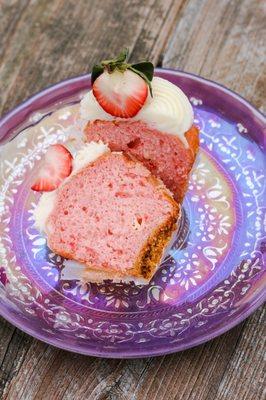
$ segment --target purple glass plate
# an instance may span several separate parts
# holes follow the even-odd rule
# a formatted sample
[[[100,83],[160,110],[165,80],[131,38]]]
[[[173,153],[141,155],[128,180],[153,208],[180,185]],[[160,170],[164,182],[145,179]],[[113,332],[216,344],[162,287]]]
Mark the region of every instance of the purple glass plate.
[[[62,274],[63,259],[50,251],[45,240],[34,227],[32,213],[40,195],[29,190],[39,160],[50,144],[65,140],[70,130],[78,129],[78,102],[84,92],[90,88],[90,79],[88,75],[67,80],[51,87],[34,96],[3,117],[0,123],[0,192],[0,314],[16,326],[35,337],[48,343],[70,351],[96,356],[122,358],[153,356],[179,351],[200,344],[230,329],[252,313],[265,300],[265,253],[266,249],[265,226],[266,195],[265,184],[266,159],[265,154],[265,118],[245,100],[227,89],[207,80],[182,72],[159,69],[156,73],[181,87],[189,97],[195,111],[195,122],[201,129],[201,147],[196,164],[190,178],[189,189],[184,202],[181,225],[158,271],[150,284],[143,287],[127,284],[104,283],[100,284],[85,284],[75,280],[65,281]]]

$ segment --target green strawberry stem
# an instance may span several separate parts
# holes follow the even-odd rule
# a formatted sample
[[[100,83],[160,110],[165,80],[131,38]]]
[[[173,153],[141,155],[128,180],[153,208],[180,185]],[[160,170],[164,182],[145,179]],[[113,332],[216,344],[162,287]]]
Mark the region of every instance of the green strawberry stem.
[[[154,67],[152,63],[148,61],[144,61],[136,64],[131,64],[127,63],[128,55],[129,55],[129,51],[126,47],[116,58],[108,60],[104,60],[99,64],[94,65],[92,71],[91,77],[91,81],[92,85],[97,78],[106,70],[109,74],[117,70],[123,72],[128,69],[140,76],[147,84],[149,88],[152,97],[152,91],[151,82],[153,78],[154,71]]]

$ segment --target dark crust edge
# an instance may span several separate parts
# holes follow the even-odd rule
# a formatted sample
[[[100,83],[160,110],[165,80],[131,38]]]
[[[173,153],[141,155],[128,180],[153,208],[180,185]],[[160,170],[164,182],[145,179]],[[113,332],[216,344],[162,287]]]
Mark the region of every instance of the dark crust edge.
[[[135,263],[133,268],[129,272],[134,276],[142,277],[146,279],[150,279],[153,275],[157,266],[161,259],[164,250],[166,246],[169,242],[171,238],[173,233],[177,226],[177,221],[180,211],[179,207],[176,202],[173,206],[173,214],[162,224],[157,228],[154,231],[147,240],[142,249]],[[166,194],[164,195],[173,201],[171,197]]]

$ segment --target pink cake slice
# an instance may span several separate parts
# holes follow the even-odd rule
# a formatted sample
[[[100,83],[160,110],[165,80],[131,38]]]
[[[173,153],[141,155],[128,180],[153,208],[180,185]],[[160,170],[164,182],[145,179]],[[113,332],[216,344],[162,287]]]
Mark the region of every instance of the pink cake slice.
[[[199,146],[199,133],[197,127],[193,126],[190,130],[185,133],[185,138],[187,145],[176,135],[166,133],[150,127],[143,121],[114,120],[110,121],[96,120],[89,122],[85,129],[85,134],[88,142],[93,141],[102,141],[107,144],[112,151],[122,151],[142,162],[151,172],[154,175],[162,180],[166,186],[174,195],[175,200],[179,203],[181,203],[186,192],[188,184],[189,174],[192,168]]]
[[[173,233],[179,213],[179,206],[173,199],[170,193],[159,179],[155,178],[147,168],[139,162],[124,154],[120,153],[108,153],[103,155],[68,178],[57,190],[54,207],[47,220],[46,229],[48,245],[55,253],[67,258],[86,264],[89,270],[107,272],[112,276],[126,276],[141,277],[148,279],[152,276],[165,248]]]

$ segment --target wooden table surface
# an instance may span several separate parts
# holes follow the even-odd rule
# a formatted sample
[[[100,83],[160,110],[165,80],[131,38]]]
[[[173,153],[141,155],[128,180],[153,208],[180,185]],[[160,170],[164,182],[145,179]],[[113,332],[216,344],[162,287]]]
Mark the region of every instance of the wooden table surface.
[[[87,72],[96,61],[114,55],[125,46],[129,46],[132,61],[148,57],[157,66],[172,67],[195,73],[219,82],[238,92],[261,110],[265,99],[265,33],[266,4],[264,0],[84,0],[0,0],[0,115],[7,111],[29,96],[52,83]],[[0,398],[13,400],[70,399],[122,399],[243,400],[263,400],[265,384],[265,309],[261,308],[244,322],[224,335],[196,348],[184,352],[162,357],[134,360],[117,360],[99,359],[72,354],[49,346],[32,338],[0,319]]]

